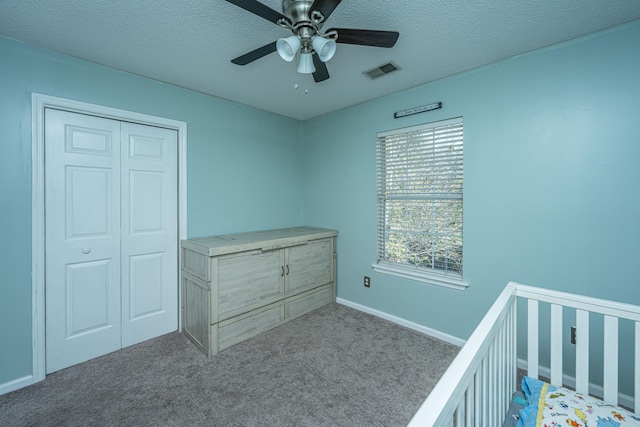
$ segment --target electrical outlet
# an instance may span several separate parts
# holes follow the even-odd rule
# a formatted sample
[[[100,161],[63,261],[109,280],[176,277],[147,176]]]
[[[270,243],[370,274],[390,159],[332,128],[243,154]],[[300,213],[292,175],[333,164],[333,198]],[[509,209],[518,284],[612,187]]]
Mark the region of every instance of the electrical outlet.
[[[370,277],[366,276],[364,276],[364,286],[368,288],[369,286],[370,288]]]
[[[572,326],[570,336],[571,344],[576,344],[576,326]]]

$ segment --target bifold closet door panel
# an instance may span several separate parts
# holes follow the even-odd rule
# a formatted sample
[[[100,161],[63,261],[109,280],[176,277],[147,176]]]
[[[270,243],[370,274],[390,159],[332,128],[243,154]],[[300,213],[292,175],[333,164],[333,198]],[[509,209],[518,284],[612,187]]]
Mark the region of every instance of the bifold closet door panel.
[[[123,122],[121,127],[122,143],[121,167],[122,171],[122,204],[127,208],[122,210],[122,303],[123,347],[131,345],[177,330],[178,308],[178,254],[177,237],[178,233],[177,194],[177,132],[174,130]]]
[[[46,371],[50,373],[121,348],[120,283],[120,123],[117,121],[56,110],[47,109],[45,113],[45,231]]]

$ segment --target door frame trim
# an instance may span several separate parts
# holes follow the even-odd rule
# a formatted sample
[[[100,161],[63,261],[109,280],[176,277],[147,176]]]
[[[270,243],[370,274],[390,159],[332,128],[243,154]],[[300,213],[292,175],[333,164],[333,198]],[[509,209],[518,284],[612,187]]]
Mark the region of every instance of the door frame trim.
[[[46,374],[45,357],[46,353],[45,326],[45,243],[44,142],[45,131],[44,126],[45,108],[53,108],[77,113],[177,130],[178,136],[178,259],[179,267],[181,260],[180,240],[187,238],[187,126],[186,122],[93,104],[36,93],[32,93],[32,366],[32,375],[21,379],[19,383],[14,384],[15,389],[32,384],[45,379]],[[182,329],[182,304],[181,277],[176,277],[178,297],[178,330]]]

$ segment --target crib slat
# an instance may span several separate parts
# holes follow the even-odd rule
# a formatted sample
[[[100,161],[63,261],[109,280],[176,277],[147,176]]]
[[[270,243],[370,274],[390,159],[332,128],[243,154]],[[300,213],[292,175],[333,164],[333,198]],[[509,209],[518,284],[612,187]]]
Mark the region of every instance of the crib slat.
[[[538,301],[529,298],[528,303],[528,344],[527,348],[528,368],[527,366],[528,375],[533,378],[538,378]]]
[[[584,310],[576,310],[576,392],[583,394],[589,394],[589,312]]]
[[[474,380],[469,386],[466,392],[466,406],[465,415],[466,413],[465,422],[465,426],[469,427],[474,425],[475,399],[474,393],[475,387]]]
[[[490,380],[489,376],[488,371],[487,359],[485,357],[482,364],[482,375],[483,381],[481,394],[480,396],[482,409],[481,410],[481,419],[480,426],[488,426],[488,408],[489,404],[488,391],[488,384]]]
[[[496,344],[496,397],[498,400],[498,410],[496,416],[498,418],[502,416],[504,408],[504,394],[505,390],[503,380],[502,381],[504,370],[504,324],[498,333],[498,341]]]
[[[604,396],[603,400],[607,403],[617,405],[618,403],[618,319],[608,315],[604,315],[604,367],[603,371],[604,381]]]
[[[481,385],[483,382],[482,370],[481,367],[477,371],[475,376],[474,393],[474,422],[473,427],[479,427],[481,424],[481,405],[482,407],[481,398],[481,394],[482,392]]]
[[[508,408],[511,396],[511,389],[509,379],[511,368],[509,340],[510,326],[508,322],[510,318],[508,314],[505,323],[506,321],[503,331],[503,349],[501,354],[503,355],[503,365],[502,370],[503,374],[501,387],[502,393],[501,398],[503,402],[503,411],[501,414],[502,418]]]
[[[636,322],[636,348],[635,353],[636,364],[635,375],[636,377],[634,382],[633,393],[635,396],[635,403],[633,409],[636,413],[640,412],[640,322]]]
[[[510,310],[506,320],[506,324],[507,326],[505,340],[506,349],[505,351],[507,359],[507,368],[505,382],[505,388],[509,397],[512,393],[512,388],[514,368],[513,365],[512,360],[512,315],[514,311]]]
[[[492,403],[497,402],[494,395],[496,374],[495,365],[495,341],[490,347],[488,357],[488,382],[488,389],[486,397],[487,403],[486,407],[488,408],[487,415],[488,425],[494,425],[494,416],[495,418],[494,404]]]
[[[550,379],[552,384],[558,386],[562,386],[562,363],[563,329],[562,306],[555,304],[551,304],[551,331],[550,335],[551,343],[551,358],[550,363],[551,375]]]
[[[463,398],[459,404],[457,409],[456,412],[456,419],[455,421],[456,427],[462,427],[466,424],[464,424],[465,420],[465,415],[464,396]]]
[[[510,353],[509,356],[510,366],[509,371],[509,380],[508,384],[509,388],[509,397],[514,392],[517,386],[517,335],[516,321],[517,317],[517,304],[513,304],[510,311],[509,318],[509,331],[508,336]]]
[[[495,365],[495,370],[494,395],[498,402],[494,416],[494,421],[502,417],[502,404],[503,400],[502,398],[503,388],[501,382],[502,378],[503,362],[504,355],[502,345],[502,335],[503,333],[501,329],[498,333],[495,354],[496,358]]]
[[[511,331],[510,335],[512,350],[511,358],[512,366],[511,373],[512,371],[511,385],[512,389],[511,390],[512,394],[516,390],[518,386],[517,381],[518,378],[517,373],[517,320],[518,316],[517,311],[517,304],[513,304],[512,309],[510,325],[511,323]]]

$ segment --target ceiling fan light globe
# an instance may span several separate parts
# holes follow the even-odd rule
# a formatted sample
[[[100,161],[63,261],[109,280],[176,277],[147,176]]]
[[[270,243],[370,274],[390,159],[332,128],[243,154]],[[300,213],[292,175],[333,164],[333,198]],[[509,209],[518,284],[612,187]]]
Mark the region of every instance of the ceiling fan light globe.
[[[298,73],[306,74],[310,74],[315,73],[316,69],[313,63],[313,58],[311,53],[301,53],[297,69]]]
[[[336,49],[336,44],[335,40],[319,36],[317,36],[312,40],[312,45],[314,49],[318,55],[319,59],[323,62],[327,62],[332,58],[335,53]]]
[[[300,40],[295,34],[286,38],[282,38],[278,39],[276,43],[276,47],[277,51],[281,58],[288,62],[290,62],[294,59],[296,54],[300,47]]]

